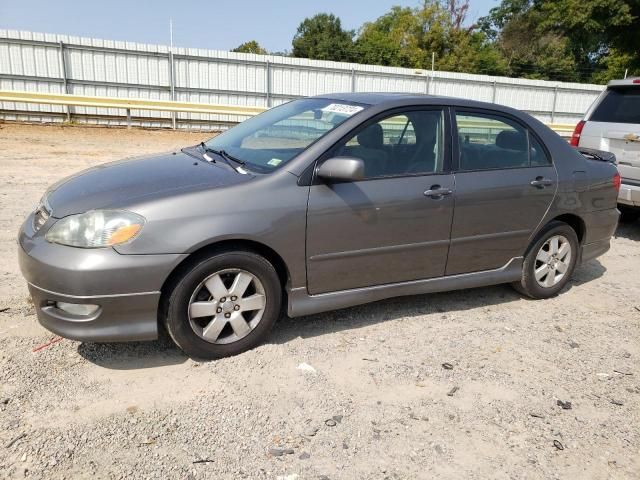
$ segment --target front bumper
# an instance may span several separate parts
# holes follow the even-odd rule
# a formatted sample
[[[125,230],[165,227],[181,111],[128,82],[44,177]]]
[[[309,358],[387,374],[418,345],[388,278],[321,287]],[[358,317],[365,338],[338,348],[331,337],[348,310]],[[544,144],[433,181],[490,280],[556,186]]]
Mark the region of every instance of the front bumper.
[[[82,341],[99,342],[108,342],[146,340],[152,340],[158,338],[158,322],[157,313],[160,296],[160,292],[153,292],[142,294],[128,294],[109,296],[71,296],[49,291],[29,283],[28,287],[36,310],[39,323],[48,330],[65,338]],[[95,314],[85,316],[73,315],[57,308],[54,302],[62,302],[78,304],[92,304],[100,306]]]
[[[66,338],[83,341],[106,342],[118,341],[151,340],[158,337],[158,308],[162,285],[171,272],[186,256],[177,254],[157,255],[121,255],[111,248],[97,249],[83,249],[51,244],[44,239],[45,226],[37,234],[33,231],[32,215],[25,222],[19,234],[19,265],[29,287],[39,322],[50,331]],[[97,311],[90,315],[73,315],[56,307],[56,302],[99,305]]]
[[[640,182],[638,182],[638,185],[633,185],[625,182],[624,178],[618,195],[618,203],[627,205],[631,206],[640,207]]]

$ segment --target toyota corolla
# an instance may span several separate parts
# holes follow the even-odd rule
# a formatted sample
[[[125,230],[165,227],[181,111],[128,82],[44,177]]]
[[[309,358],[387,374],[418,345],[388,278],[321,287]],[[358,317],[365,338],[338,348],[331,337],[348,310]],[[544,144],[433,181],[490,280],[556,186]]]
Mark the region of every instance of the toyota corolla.
[[[194,358],[216,358],[240,353],[263,342],[284,308],[292,318],[398,296],[509,283],[526,296],[541,300],[556,295],[567,285],[576,266],[606,252],[618,221],[616,202],[621,179],[611,158],[596,151],[580,153],[542,123],[523,112],[502,106],[452,98],[399,94],[336,94],[292,101],[269,110],[201,144],[170,153],[102,165],[69,177],[50,187],[19,232],[19,258],[41,325],[61,336],[82,341],[106,342],[155,339],[163,325],[177,345]]]

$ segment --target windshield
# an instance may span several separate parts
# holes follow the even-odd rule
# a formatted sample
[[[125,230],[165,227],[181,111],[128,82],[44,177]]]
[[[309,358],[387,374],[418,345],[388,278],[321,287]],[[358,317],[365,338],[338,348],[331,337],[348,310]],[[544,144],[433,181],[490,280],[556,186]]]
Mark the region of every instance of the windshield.
[[[225,151],[230,155],[244,162],[249,169],[268,173],[284,165],[318,139],[351,116],[363,110],[365,105],[328,99],[311,98],[297,100],[281,105],[249,119],[206,142],[208,148]]]

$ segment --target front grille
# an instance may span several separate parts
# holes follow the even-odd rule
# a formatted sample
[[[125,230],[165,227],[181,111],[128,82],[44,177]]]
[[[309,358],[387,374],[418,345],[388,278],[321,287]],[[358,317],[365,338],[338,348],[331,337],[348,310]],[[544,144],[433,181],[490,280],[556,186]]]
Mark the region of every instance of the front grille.
[[[46,222],[50,216],[50,212],[44,204],[40,204],[37,208],[34,214],[33,225],[34,231],[38,231]]]

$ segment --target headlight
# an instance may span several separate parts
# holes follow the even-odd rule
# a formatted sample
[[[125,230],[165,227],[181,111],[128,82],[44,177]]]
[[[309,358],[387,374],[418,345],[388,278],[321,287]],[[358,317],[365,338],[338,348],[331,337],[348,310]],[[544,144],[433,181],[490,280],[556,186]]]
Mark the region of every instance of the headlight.
[[[131,212],[114,210],[94,210],[82,214],[72,215],[63,218],[55,223],[45,235],[46,241],[75,247],[88,248],[106,247],[121,244],[131,240],[139,233],[146,220],[141,216]]]

